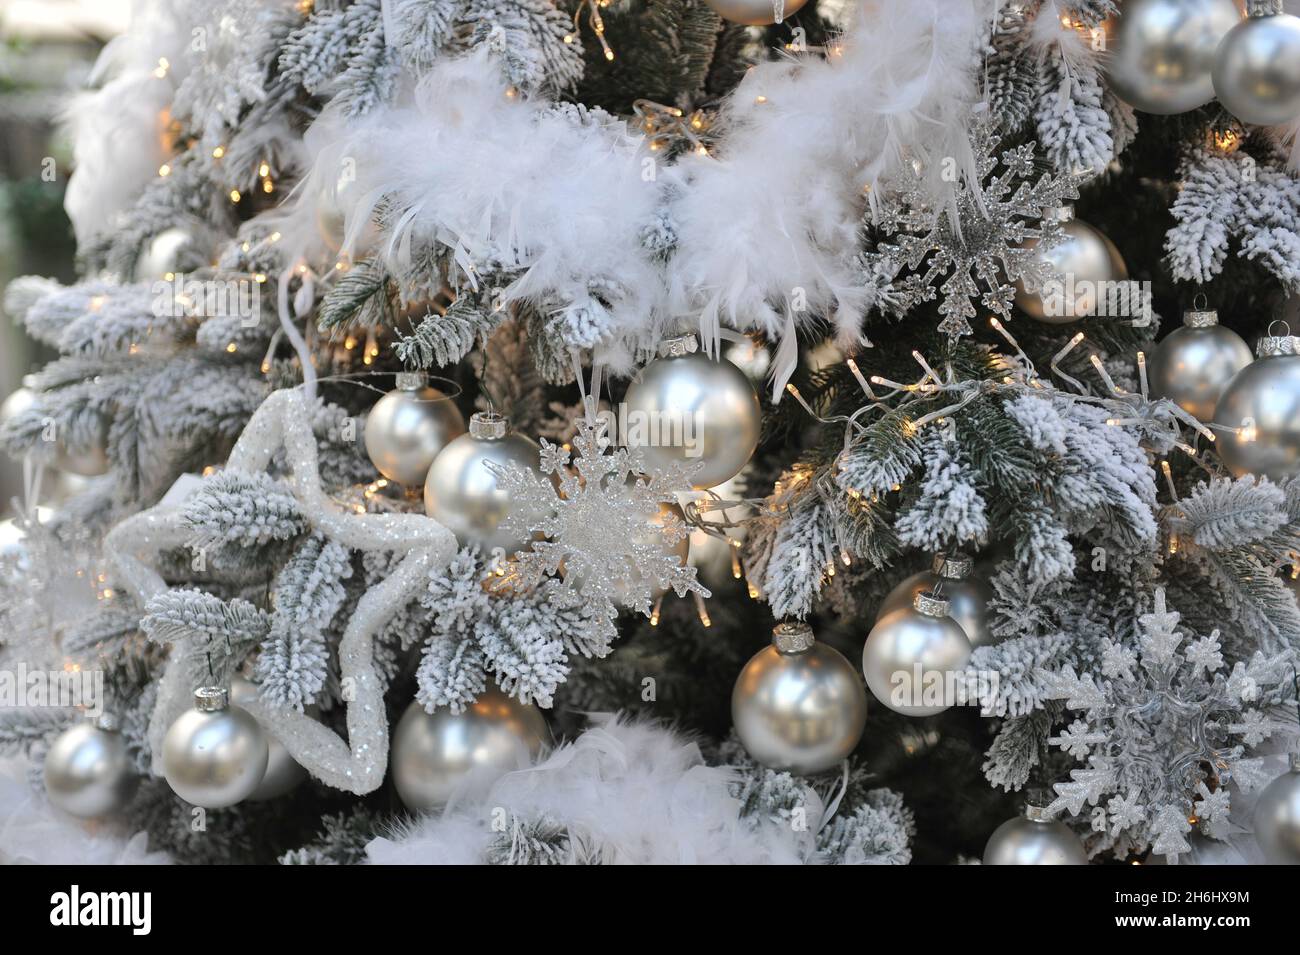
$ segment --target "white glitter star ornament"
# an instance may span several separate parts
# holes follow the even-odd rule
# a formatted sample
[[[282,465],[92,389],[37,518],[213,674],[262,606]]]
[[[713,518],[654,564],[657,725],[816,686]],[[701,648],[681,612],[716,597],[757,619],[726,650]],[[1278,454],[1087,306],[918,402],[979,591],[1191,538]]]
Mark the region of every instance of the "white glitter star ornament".
[[[698,465],[646,470],[640,452],[611,448],[606,417],[582,417],[572,444],[578,455],[571,460],[568,448],[541,440],[540,471],[549,478],[517,466],[490,466],[514,503],[506,524],[513,531],[541,537],[515,558],[515,581],[526,587],[540,586],[547,578],[560,578],[550,598],[567,606],[593,606],[603,608],[591,615],[604,643],[617,635],[613,623],[619,606],[649,615],[656,598],[671,587],[680,597],[691,591],[707,598],[711,593],[696,580],[695,569],[681,560],[672,547],[690,533],[676,506],[678,493],[691,493],[691,475]]]
[[[952,164],[952,175],[943,178],[954,183],[947,202],[935,203],[921,161],[902,164],[903,175],[885,190],[880,213],[873,224],[886,238],[875,251],[862,256],[864,268],[895,277],[906,268],[908,273],[891,292],[903,311],[941,296],[939,329],[953,339],[971,334],[970,319],[977,317],[976,300],[987,310],[1010,320],[1016,280],[1038,289],[1058,276],[1041,254],[1062,240],[1060,224],[1042,212],[1077,198],[1077,179],[1046,173],[1034,179],[1034,146],[1027,144],[998,153],[999,137],[992,121],[985,119],[974,122],[970,135],[971,152],[963,166],[970,166],[971,175],[962,175],[955,157],[943,157],[942,163]],[[1034,249],[1024,248],[1029,239],[1038,240]]]
[[[1071,667],[1056,673],[1044,672],[1047,699],[1062,699],[1068,709],[1082,713],[1049,742],[1087,764],[1070,772],[1071,780],[1054,785],[1058,797],[1047,807],[1049,812],[1079,815],[1091,804],[1092,829],[1105,834],[1116,848],[1139,851],[1152,844],[1154,852],[1172,857],[1188,851],[1189,817],[1195,816],[1201,833],[1219,840],[1228,835],[1229,784],[1248,749],[1276,733],[1294,731],[1292,721],[1274,719],[1266,710],[1290,701],[1293,674],[1287,653],[1267,658],[1258,652],[1249,662],[1237,662],[1229,672],[1220,650],[1217,633],[1186,642],[1178,627],[1180,615],[1166,609],[1164,591],[1156,590],[1153,611],[1139,618],[1141,633],[1136,650],[1103,639],[1099,684],[1091,674],[1076,675]]]
[[[377,789],[386,775],[389,746],[383,686],[373,662],[373,641],[386,622],[426,586],[431,572],[442,572],[458,549],[453,533],[424,514],[358,514],[339,505],[322,491],[308,405],[300,388],[275,391],[253,415],[230,455],[226,470],[266,471],[281,447],[291,473],[287,480],[312,530],[353,550],[391,552],[404,555],[386,579],[362,596],[341,638],[338,655],[346,709],[347,741],[305,713],[270,707],[258,699],[241,705],[314,776],[333,787],[360,795]],[[104,547],[121,583],[133,592],[142,606],[169,587],[150,562],[165,550],[187,545],[193,532],[181,521],[181,505],[161,505],[124,520],[107,535]],[[155,767],[160,767],[162,739],[175,719],[189,707],[193,688],[187,674],[188,646],[174,645],[161,681],[148,733]]]

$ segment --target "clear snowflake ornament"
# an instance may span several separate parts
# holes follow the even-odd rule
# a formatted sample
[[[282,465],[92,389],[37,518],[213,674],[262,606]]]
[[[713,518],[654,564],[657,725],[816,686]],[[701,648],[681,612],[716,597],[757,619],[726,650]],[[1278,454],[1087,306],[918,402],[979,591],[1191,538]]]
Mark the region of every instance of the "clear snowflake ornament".
[[[919,161],[902,163],[903,175],[886,190],[881,214],[874,225],[889,238],[861,259],[864,268],[896,277],[908,271],[894,286],[893,295],[902,312],[940,296],[941,330],[953,340],[971,333],[970,320],[977,316],[976,301],[1003,318],[1010,319],[1018,280],[1038,289],[1058,276],[1038,253],[1062,241],[1061,223],[1043,215],[1045,209],[1062,206],[1077,197],[1078,179],[1046,173],[1034,179],[1034,143],[999,152],[999,138],[992,120],[982,119],[973,124],[970,137],[975,183],[958,174],[949,201],[936,204]],[[1034,249],[1023,248],[1027,240],[1037,240]]]
[[[1185,836],[1195,824],[1209,838],[1224,839],[1229,833],[1229,783],[1247,751],[1278,731],[1295,732],[1294,717],[1277,708],[1291,703],[1292,663],[1286,652],[1267,658],[1261,653],[1228,669],[1220,650],[1217,631],[1189,642],[1178,629],[1180,614],[1166,610],[1164,590],[1156,590],[1154,612],[1139,616],[1140,634],[1137,648],[1102,640],[1101,683],[1089,672],[1078,676],[1070,666],[1059,672],[1043,672],[1046,699],[1059,699],[1082,716],[1047,741],[1087,764],[1070,772],[1071,781],[1054,784],[1057,797],[1047,808],[1050,813],[1082,814],[1089,805],[1092,828],[1111,846],[1142,852],[1147,846],[1171,859],[1190,850]]]
[[[696,580],[696,570],[679,560],[672,547],[690,534],[687,525],[673,508],[678,494],[691,491],[690,475],[699,466],[673,465],[667,469],[646,469],[641,452],[611,447],[608,418],[581,416],[572,444],[578,455],[572,458],[568,447],[541,440],[540,474],[516,465],[489,465],[514,504],[505,523],[508,529],[540,538],[514,557],[513,583],[532,588],[551,578],[559,582],[551,598],[566,606],[597,605],[605,610],[592,616],[611,622],[620,606],[648,616],[658,596],[670,588],[680,597],[691,591],[707,598],[711,593]]]

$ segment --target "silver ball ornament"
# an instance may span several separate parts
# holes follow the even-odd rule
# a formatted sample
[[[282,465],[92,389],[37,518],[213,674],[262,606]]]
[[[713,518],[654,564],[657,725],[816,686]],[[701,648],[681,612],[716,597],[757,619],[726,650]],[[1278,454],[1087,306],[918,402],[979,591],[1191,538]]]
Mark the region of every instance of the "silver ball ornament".
[[[1069,827],[1059,821],[1048,819],[1041,809],[1030,806],[1025,815],[1011,819],[999,826],[988,839],[982,859],[983,865],[1088,865],[1087,854],[1080,840]]]
[[[1218,48],[1212,75],[1214,89],[1221,104],[1240,121],[1263,126],[1287,123],[1300,117],[1300,18],[1284,13],[1246,18],[1226,34]]]
[[[1059,280],[1042,289],[1030,290],[1022,280],[1016,280],[1015,304],[1031,318],[1049,324],[1066,324],[1098,314],[1107,301],[1106,290],[1110,284],[1128,281],[1128,271],[1123,259],[1113,242],[1096,228],[1074,217],[1074,207],[1067,205],[1045,209],[1043,218],[1053,218],[1061,223],[1062,236],[1057,243],[1038,252],[1039,259],[1050,265]],[[1038,246],[1038,239],[1028,239],[1021,247],[1032,250]]]
[[[929,716],[945,711],[956,702],[949,683],[965,666],[973,649],[964,629],[949,615],[949,602],[930,593],[916,594],[913,606],[897,609],[881,617],[872,629],[863,648],[862,666],[867,685],[877,700],[895,712],[910,716]]]
[[[1261,338],[1257,347],[1257,359],[1238,372],[1227,385],[1217,404],[1214,419],[1222,428],[1217,431],[1215,445],[1224,464],[1235,477],[1251,474],[1279,481],[1300,473],[1300,337],[1270,335]]]
[[[136,262],[134,274],[137,281],[169,281],[178,273],[183,272],[187,260],[201,261],[202,257],[192,249],[195,237],[186,229],[172,226],[154,236]]]
[[[436,456],[454,439],[466,433],[465,421],[454,401],[439,390],[428,385],[427,377],[421,373],[400,373],[397,377],[397,387],[379,399],[367,415],[364,434],[366,452],[372,463],[387,479],[409,487],[417,487],[423,483]]]
[[[1300,754],[1291,754],[1289,772],[1273,780],[1261,793],[1254,810],[1254,830],[1259,847],[1271,865],[1300,865]]]
[[[659,357],[649,363],[628,388],[621,410],[627,447],[641,450],[648,468],[662,468],[671,464],[703,462],[703,467],[691,478],[696,488],[711,488],[737,475],[749,461],[758,443],[762,424],[759,397],[747,375],[726,359],[715,360],[700,352],[694,335],[666,340],[659,348]]]
[[[424,480],[425,512],[453,532],[461,546],[477,545],[487,554],[498,548],[510,556],[530,543],[528,537],[500,528],[513,506],[508,493],[498,485],[496,477],[487,466],[489,462],[502,466],[513,464],[539,472],[539,446],[530,439],[510,430],[508,420],[499,415],[481,412],[472,415],[468,432],[452,440],[435,458]]]
[[[80,818],[95,818],[121,810],[133,794],[138,780],[115,720],[105,715],[94,721],[81,722],[62,732],[47,751],[44,763],[44,784],[49,801],[58,808]]]
[[[268,755],[266,769],[255,790],[247,797],[248,801],[262,801],[277,798],[290,792],[307,779],[309,774],[289,753],[283,743],[267,734]],[[256,685],[240,676],[235,676],[231,682],[230,698],[232,703],[241,706],[258,698],[258,692]]]
[[[850,662],[834,648],[814,640],[811,628],[799,622],[777,625],[772,643],[750,658],[734,684],[731,705],[733,724],[738,737],[751,757],[772,769],[806,775],[833,769],[855,749],[863,733],[867,714],[867,700],[862,681]]]
[[[195,691],[195,706],[178,717],[164,736],[162,752],[163,775],[175,794],[190,804],[208,809],[228,807],[247,799],[254,793],[265,775],[269,752],[266,736],[259,724],[246,710],[230,704],[228,690],[220,687],[205,687]]]
[[[411,703],[393,733],[391,763],[393,780],[402,803],[413,812],[442,807],[470,781],[487,783],[508,772],[527,767],[549,738],[545,718],[536,706],[525,704],[494,689],[483,693],[459,715],[444,709],[428,714],[419,702]]]
[[[706,4],[724,19],[734,23],[751,26],[764,26],[782,22],[798,11],[806,4],[807,0],[705,0]]]
[[[1155,348],[1147,365],[1152,396],[1169,399],[1203,423],[1213,420],[1218,401],[1231,378],[1252,361],[1251,349],[1237,333],[1218,324],[1216,311],[1194,310],[1185,313],[1183,326],[1170,332]]]
[[[964,554],[940,554],[935,556],[932,569],[915,574],[900,582],[883,600],[877,614],[877,620],[896,610],[913,608],[917,594],[942,588],[942,595],[949,603],[949,615],[961,626],[973,648],[997,643],[992,631],[988,604],[993,595],[988,583],[973,575],[973,560]]]
[[[1104,25],[1106,44],[1104,62],[1110,88],[1118,97],[1140,111],[1168,115],[1186,112],[1212,101],[1215,93],[1211,75],[1220,41],[1241,19],[1234,0],[1124,0],[1118,13],[1111,15]]]

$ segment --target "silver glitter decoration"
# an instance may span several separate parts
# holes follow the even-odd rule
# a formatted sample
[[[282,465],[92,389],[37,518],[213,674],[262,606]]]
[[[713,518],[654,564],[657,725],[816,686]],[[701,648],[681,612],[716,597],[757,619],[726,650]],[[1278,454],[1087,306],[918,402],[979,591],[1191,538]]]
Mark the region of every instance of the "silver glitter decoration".
[[[1154,611],[1139,618],[1141,635],[1137,649],[1103,639],[1100,672],[1105,679],[1099,685],[1090,672],[1078,677],[1071,668],[1042,675],[1047,681],[1044,699],[1064,699],[1066,707],[1083,713],[1050,742],[1086,763],[1085,768],[1070,771],[1071,781],[1054,785],[1057,797],[1046,809],[1052,816],[1064,811],[1076,816],[1092,805],[1092,828],[1139,851],[1150,843],[1158,854],[1174,856],[1187,850],[1181,833],[1189,830],[1188,817],[1195,815],[1204,835],[1222,840],[1228,833],[1228,781],[1246,750],[1277,732],[1294,731],[1293,725],[1272,719],[1267,708],[1289,697],[1293,672],[1285,652],[1268,659],[1258,652],[1249,663],[1239,662],[1227,673],[1216,631],[1179,649],[1185,638],[1177,629],[1180,614],[1166,611],[1164,591],[1156,590]]]
[[[876,226],[890,238],[864,257],[864,266],[897,276],[905,267],[909,272],[893,289],[903,311],[940,296],[941,331],[954,339],[971,333],[970,320],[978,315],[977,299],[985,310],[1010,319],[1017,280],[1035,289],[1058,277],[1035,251],[1022,248],[1027,239],[1036,239],[1037,250],[1049,249],[1060,240],[1061,224],[1042,210],[1060,206],[1077,197],[1077,179],[1046,174],[1034,179],[1034,144],[1027,144],[999,153],[997,131],[990,121],[977,121],[972,127],[970,138],[975,177],[959,175],[949,201],[936,205],[921,162],[902,163],[903,177],[886,192]]]
[[[708,598],[711,593],[696,580],[696,570],[681,560],[674,546],[690,532],[682,520],[660,505],[676,503],[678,493],[689,493],[691,486],[688,467],[676,464],[646,472],[640,453],[611,448],[607,419],[582,417],[572,444],[578,456],[571,461],[569,449],[542,440],[539,471],[554,481],[517,465],[489,466],[516,503],[504,525],[513,531],[544,536],[516,557],[516,572],[523,585],[533,587],[562,572],[562,585],[554,598],[571,607],[596,605],[605,609],[591,616],[610,639],[617,605],[648,615],[657,596],[670,586],[680,597],[691,591]]]
[[[384,581],[361,597],[339,644],[339,661],[346,711],[347,741],[307,714],[250,701],[245,708],[311,775],[336,788],[357,794],[372,792],[384,781],[389,747],[383,688],[373,662],[373,641],[386,622],[425,586],[431,572],[445,569],[458,548],[453,534],[439,523],[421,514],[360,514],[344,509],[322,490],[308,406],[300,388],[275,391],[255,412],[231,453],[227,467],[252,472],[266,470],[281,447],[291,472],[287,480],[313,530],[353,550],[393,552],[404,556]],[[164,550],[184,545],[191,534],[180,521],[181,508],[159,506],[126,519],[106,535],[105,548],[120,583],[132,591],[141,604],[168,587],[151,562]],[[154,767],[161,767],[162,742],[169,726],[191,705],[192,693],[184,663],[188,647],[175,646],[161,680],[148,732]]]

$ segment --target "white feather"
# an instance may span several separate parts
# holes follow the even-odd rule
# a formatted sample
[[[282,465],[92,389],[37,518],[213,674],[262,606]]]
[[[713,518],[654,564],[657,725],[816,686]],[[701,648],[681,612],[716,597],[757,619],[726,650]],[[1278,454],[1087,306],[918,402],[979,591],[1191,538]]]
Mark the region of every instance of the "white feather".
[[[0,864],[83,865],[117,865],[168,864],[170,860],[165,853],[148,851],[146,833],[129,834],[109,821],[81,822],[53,808],[42,795],[33,791],[27,780],[27,761],[20,757],[0,759]]]
[[[369,861],[376,864],[478,863],[496,834],[492,829],[494,806],[527,819],[543,815],[564,826],[603,862],[622,864],[796,864],[808,857],[820,804],[810,789],[810,832],[796,832],[792,826],[740,817],[740,803],[729,793],[732,770],[706,765],[696,745],[655,724],[598,716],[594,726],[573,742],[560,747],[537,766],[501,777],[481,796],[464,800],[440,815],[427,815],[393,837],[376,839],[366,848]]]

